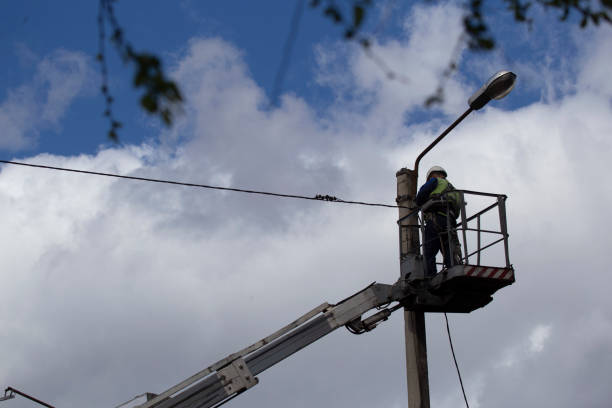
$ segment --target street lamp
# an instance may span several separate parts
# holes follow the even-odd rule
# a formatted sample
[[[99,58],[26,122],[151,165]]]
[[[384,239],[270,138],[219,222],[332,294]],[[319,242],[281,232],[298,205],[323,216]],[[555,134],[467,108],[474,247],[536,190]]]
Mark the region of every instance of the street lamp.
[[[468,103],[471,109],[478,110],[484,106],[492,99],[500,100],[510,93],[514,86],[516,78],[514,73],[507,71],[500,71],[494,75],[475,93],[469,98]]]
[[[406,279],[411,273],[413,277],[419,276],[415,272],[423,269],[422,260],[419,249],[418,217],[415,200],[417,192],[418,169],[421,158],[426,154],[474,110],[478,110],[485,106],[490,100],[503,98],[511,91],[515,83],[516,75],[508,71],[500,71],[494,75],[476,92],[468,100],[469,108],[428,146],[420,153],[415,162],[414,171],[404,168],[396,173],[397,181],[397,201],[399,208],[400,226],[400,247],[401,279]],[[430,408],[427,359],[425,321],[424,312],[411,311],[404,309],[408,400],[409,408]]]
[[[514,86],[516,79],[516,75],[509,71],[500,71],[495,74],[477,91],[468,99],[469,108],[425,149],[420,153],[415,162],[414,171],[418,174],[418,168],[421,158],[428,152],[474,110],[478,110],[485,106],[490,100],[494,99],[498,100],[503,98],[510,93]]]

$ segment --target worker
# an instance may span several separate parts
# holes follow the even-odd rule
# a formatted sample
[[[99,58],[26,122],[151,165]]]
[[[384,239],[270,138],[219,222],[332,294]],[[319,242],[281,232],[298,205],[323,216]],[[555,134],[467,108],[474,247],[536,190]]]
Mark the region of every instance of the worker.
[[[419,190],[416,199],[416,204],[420,207],[432,199],[436,200],[424,210],[423,217],[425,222],[424,241],[425,277],[432,277],[437,273],[436,262],[436,254],[442,250],[444,264],[447,268],[461,263],[461,250],[456,230],[456,220],[460,213],[461,203],[461,196],[447,179],[447,172],[441,166],[433,166],[427,173],[426,182]],[[449,227],[450,229],[450,241],[449,238]]]

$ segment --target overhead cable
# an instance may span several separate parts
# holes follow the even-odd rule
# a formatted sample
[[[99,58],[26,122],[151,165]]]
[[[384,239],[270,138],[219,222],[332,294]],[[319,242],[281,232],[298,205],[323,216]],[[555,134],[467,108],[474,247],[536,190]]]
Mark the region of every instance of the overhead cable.
[[[323,201],[337,203],[380,207],[393,208],[409,208],[407,207],[387,204],[358,201],[344,200],[338,198],[334,196],[318,194],[314,196],[309,196],[261,191],[218,186],[183,182],[162,179],[158,179],[124,175],[67,168],[28,163],[4,160],[0,160],[0,163],[52,170],[69,172],[126,179],[149,182],[160,183],[202,188],[237,192],[251,194],[255,194],[279,197],[319,201]]]
[[[446,327],[448,335],[449,341],[450,346],[454,362],[457,372],[461,388],[466,406],[468,408],[469,408],[469,404],[466,395],[461,375],[455,354],[451,336],[448,319],[446,312],[444,315],[446,322]]]
[[[299,25],[304,9],[304,1],[300,0],[296,4],[293,16],[291,22],[291,28],[283,50],[281,61],[274,80],[274,84],[270,100],[270,106],[273,107],[278,103],[278,99],[282,89],[282,83],[289,66],[291,55],[291,53],[297,37]]]

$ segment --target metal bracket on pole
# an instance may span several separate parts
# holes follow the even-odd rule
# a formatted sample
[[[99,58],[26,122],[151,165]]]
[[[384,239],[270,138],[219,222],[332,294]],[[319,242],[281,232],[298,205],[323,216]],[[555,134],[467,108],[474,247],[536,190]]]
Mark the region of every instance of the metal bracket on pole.
[[[424,279],[425,275],[425,268],[423,258],[421,254],[417,254],[415,255],[409,255],[405,257],[402,261],[400,265],[400,279],[404,281],[409,280]]]

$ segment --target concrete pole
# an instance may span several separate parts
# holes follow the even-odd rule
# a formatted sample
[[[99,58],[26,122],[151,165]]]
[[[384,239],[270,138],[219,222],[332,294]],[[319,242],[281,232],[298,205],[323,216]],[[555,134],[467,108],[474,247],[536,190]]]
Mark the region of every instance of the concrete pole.
[[[424,312],[416,312],[404,310],[406,359],[407,374],[408,408],[430,408],[428,377],[425,319]],[[397,204],[405,208],[399,208],[399,218],[404,217],[410,212],[410,208],[416,208],[415,200],[417,191],[417,182],[418,172],[404,168],[396,172],[397,182]],[[419,234],[417,213],[402,222],[400,228],[400,264],[410,258],[416,258],[419,254]],[[407,228],[401,226],[409,226]]]

